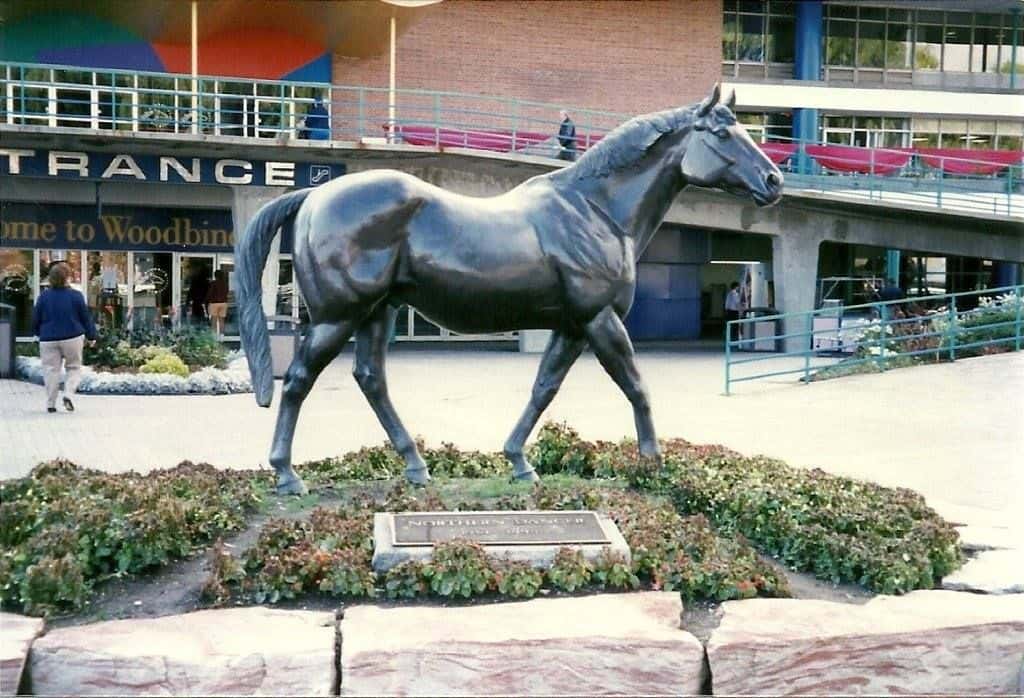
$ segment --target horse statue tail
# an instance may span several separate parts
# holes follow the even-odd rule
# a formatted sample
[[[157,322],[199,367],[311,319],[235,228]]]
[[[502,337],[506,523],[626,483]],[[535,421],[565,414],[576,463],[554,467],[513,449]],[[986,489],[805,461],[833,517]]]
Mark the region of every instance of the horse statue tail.
[[[267,408],[271,403],[273,395],[273,377],[267,321],[262,304],[262,290],[261,279],[273,239],[279,228],[294,217],[312,189],[303,189],[283,195],[261,207],[235,243],[235,274],[237,289],[241,343],[246,354],[257,404]]]

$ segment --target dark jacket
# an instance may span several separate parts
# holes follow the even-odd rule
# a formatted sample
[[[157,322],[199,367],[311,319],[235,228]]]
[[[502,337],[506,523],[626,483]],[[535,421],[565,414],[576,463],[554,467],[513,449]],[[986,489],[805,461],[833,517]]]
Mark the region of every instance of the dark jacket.
[[[215,279],[211,284],[206,294],[206,303],[227,303],[229,292],[228,280],[224,279]]]
[[[83,297],[79,291],[66,287],[44,290],[35,304],[33,316],[33,333],[42,341],[57,341],[74,338],[84,334],[91,340],[96,338],[96,329]]]
[[[561,122],[558,134],[558,141],[564,150],[572,151],[576,151],[576,133],[574,124],[571,119],[567,118]]]
[[[330,136],[328,112],[325,106],[321,103],[313,103],[307,112],[305,119],[305,128],[300,137],[315,140],[328,140]]]

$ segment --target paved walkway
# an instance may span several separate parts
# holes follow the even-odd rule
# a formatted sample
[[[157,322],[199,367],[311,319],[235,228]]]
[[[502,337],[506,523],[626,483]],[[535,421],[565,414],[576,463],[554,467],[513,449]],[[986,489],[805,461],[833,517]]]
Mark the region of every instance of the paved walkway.
[[[1024,352],[800,385],[787,377],[740,384],[731,398],[722,395],[722,354],[708,351],[642,350],[638,361],[650,388],[658,434],[723,444],[748,454],[763,453],[796,464],[918,490],[948,519],[995,531],[994,535],[1024,540],[1024,460]],[[61,456],[86,466],[114,471],[172,466],[184,458],[225,467],[253,468],[265,463],[276,409],[258,409],[251,395],[204,397],[79,396],[76,413],[45,414],[42,387],[0,380],[0,478],[23,476],[37,462]],[[498,450],[528,399],[539,356],[502,351],[398,348],[388,359],[392,398],[410,431],[434,445],[447,440],[463,448]],[[295,441],[296,463],[383,442],[385,436],[350,375],[348,354],[329,367],[307,400]],[[569,421],[587,438],[617,439],[634,433],[629,405],[589,353],[576,365],[544,418]]]

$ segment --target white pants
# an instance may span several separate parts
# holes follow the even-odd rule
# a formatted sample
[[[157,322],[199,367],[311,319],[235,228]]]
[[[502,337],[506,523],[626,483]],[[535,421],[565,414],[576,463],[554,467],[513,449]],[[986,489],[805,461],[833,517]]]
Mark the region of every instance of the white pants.
[[[84,340],[84,334],[74,338],[55,341],[40,341],[40,357],[44,374],[44,380],[47,396],[47,407],[55,407],[59,391],[62,361],[66,370],[65,395],[69,395],[76,392],[80,381]]]

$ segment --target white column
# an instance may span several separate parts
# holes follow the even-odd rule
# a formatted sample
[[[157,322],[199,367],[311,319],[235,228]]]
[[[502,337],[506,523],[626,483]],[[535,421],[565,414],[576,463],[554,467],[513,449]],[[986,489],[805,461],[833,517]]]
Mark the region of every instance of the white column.
[[[788,232],[773,237],[773,261],[772,265],[775,295],[775,305],[779,313],[794,313],[812,311],[815,304],[819,250],[823,237],[814,233]],[[806,337],[792,337],[785,340],[784,350],[788,352],[810,349],[810,339]],[[807,325],[796,318],[786,320],[782,330],[783,335],[804,331]]]
[[[232,213],[234,236],[240,236],[257,211],[266,203],[286,192],[285,187],[232,186],[233,200]],[[264,311],[268,316],[275,314],[278,288],[280,241],[280,233],[274,238],[262,278],[262,303]]]

